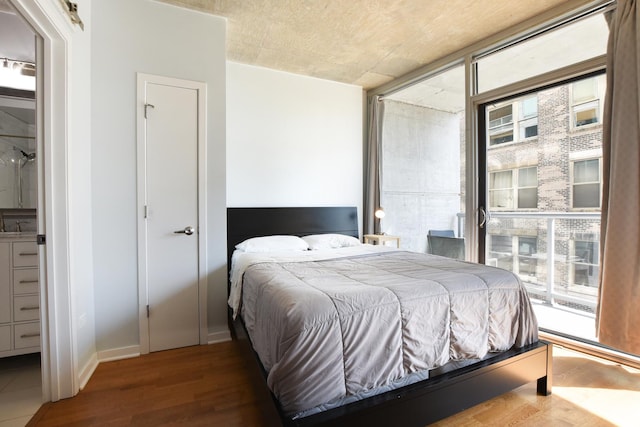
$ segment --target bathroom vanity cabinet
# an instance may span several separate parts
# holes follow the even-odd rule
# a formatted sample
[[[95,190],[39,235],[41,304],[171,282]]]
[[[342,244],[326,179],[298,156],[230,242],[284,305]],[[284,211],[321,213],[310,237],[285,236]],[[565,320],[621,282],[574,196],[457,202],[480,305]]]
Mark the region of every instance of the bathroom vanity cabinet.
[[[0,233],[0,357],[13,356],[40,351],[40,304],[38,259],[35,235],[27,233]]]

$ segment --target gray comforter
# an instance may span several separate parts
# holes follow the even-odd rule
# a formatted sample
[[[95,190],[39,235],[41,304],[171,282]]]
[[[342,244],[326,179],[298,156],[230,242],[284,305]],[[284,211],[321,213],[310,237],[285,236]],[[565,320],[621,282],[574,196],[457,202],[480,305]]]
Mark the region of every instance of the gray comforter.
[[[268,373],[268,385],[288,413],[300,413],[333,402],[341,402],[348,398],[387,389],[401,383],[406,377],[426,377],[429,369],[441,366],[452,360],[483,358],[489,352],[498,352],[537,341],[537,322],[525,290],[516,275],[501,269],[429,255],[402,251],[394,251],[315,261],[253,264],[245,268],[242,286],[242,315],[254,347]]]

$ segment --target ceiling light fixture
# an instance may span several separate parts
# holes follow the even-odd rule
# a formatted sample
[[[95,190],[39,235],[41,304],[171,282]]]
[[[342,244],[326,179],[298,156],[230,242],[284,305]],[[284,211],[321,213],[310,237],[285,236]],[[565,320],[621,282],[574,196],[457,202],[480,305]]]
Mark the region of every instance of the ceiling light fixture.
[[[0,86],[14,89],[34,91],[35,89],[35,85],[36,65],[31,62],[4,58],[2,61],[2,66],[0,69]]]

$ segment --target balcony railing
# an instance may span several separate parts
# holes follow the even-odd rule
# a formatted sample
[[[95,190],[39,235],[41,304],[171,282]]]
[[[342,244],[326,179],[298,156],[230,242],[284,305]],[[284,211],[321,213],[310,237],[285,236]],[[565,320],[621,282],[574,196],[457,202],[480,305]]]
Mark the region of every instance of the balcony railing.
[[[519,275],[531,295],[549,305],[570,307],[592,314],[597,307],[597,291],[600,220],[600,212],[518,212],[492,211],[489,216],[487,231],[489,235],[486,256],[486,263],[510,270]],[[458,214],[458,236],[462,235],[464,218],[464,214]],[[491,244],[494,240],[502,242],[502,246]]]

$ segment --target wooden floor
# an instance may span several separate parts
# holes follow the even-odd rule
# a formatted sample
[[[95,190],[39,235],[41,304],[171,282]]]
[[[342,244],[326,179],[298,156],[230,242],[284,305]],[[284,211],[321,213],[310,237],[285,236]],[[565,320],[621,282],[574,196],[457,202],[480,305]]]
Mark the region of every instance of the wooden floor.
[[[154,353],[136,358],[100,364],[86,387],[76,397],[44,405],[27,426],[150,426],[173,425],[204,426],[270,426],[276,424],[276,417],[267,395],[263,395],[251,384],[257,379],[248,367],[249,361],[243,358],[236,341],[205,346],[199,346]],[[640,425],[640,371],[586,356],[576,352],[554,347],[554,364],[553,395],[548,397],[536,396],[534,382],[439,422],[437,426],[613,426]]]

